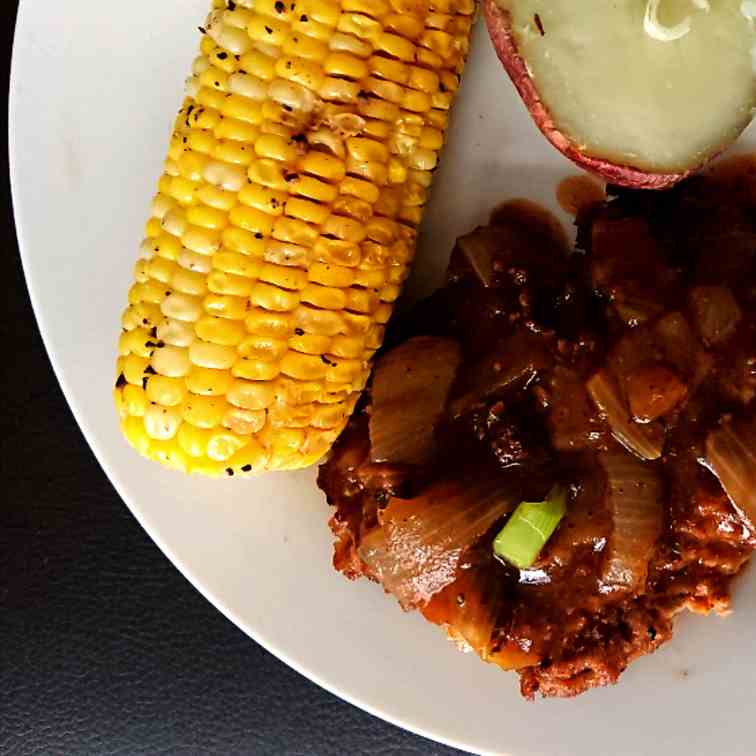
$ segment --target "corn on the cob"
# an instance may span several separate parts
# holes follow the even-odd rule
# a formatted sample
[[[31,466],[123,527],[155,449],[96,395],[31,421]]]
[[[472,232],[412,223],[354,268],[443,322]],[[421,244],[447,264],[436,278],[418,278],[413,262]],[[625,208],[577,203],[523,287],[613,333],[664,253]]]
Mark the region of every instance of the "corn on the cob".
[[[416,233],[468,47],[476,0],[215,0],[175,126],[122,322],[115,395],[125,436],[138,451],[173,468],[214,475],[305,467],[323,456],[341,431],[367,379],[370,359],[378,348],[413,255]]]

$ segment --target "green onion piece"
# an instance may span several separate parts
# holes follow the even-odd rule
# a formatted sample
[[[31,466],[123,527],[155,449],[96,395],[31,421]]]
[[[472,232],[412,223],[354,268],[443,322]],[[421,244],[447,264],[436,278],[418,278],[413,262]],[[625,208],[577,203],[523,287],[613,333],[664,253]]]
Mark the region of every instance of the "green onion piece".
[[[566,513],[567,505],[567,487],[556,484],[543,502],[521,502],[494,540],[493,549],[496,556],[505,560],[520,569],[529,568],[536,560],[543,547],[551,536]]]

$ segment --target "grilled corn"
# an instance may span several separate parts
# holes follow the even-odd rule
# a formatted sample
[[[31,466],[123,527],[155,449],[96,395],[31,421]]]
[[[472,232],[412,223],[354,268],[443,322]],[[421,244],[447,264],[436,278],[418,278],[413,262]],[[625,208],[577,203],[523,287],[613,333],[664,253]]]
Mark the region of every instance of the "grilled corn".
[[[300,468],[320,460],[342,430],[368,377],[370,359],[379,346],[414,253],[416,234],[469,44],[476,0],[216,0],[204,28],[201,46],[174,129],[123,316],[114,394],[125,438],[141,453],[170,467],[216,476]]]

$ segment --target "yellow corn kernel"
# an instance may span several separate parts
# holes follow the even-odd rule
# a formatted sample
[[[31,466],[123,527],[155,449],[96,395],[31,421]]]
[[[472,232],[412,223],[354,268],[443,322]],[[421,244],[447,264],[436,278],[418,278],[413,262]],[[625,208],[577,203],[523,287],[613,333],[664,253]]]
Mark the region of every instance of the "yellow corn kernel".
[[[293,195],[297,195],[314,200],[326,206],[334,201],[338,195],[338,189],[330,184],[307,175],[298,175],[297,178],[290,182],[290,190]]]
[[[295,318],[296,326],[305,332],[332,336],[337,334],[346,332],[345,317],[343,313],[318,309],[301,305],[295,312]]]
[[[330,182],[334,183],[342,180],[346,174],[346,170],[343,161],[332,155],[328,155],[323,152],[308,152],[299,162],[298,166],[299,170]]]
[[[242,322],[230,320],[213,316],[204,316],[197,321],[196,326],[196,333],[197,337],[205,341],[224,346],[234,346],[241,342],[246,336],[246,329]]]
[[[234,433],[242,436],[246,436],[257,433],[264,427],[266,420],[266,414],[264,410],[249,410],[236,407],[231,407],[224,416],[223,421],[223,425]]]
[[[234,433],[227,429],[215,428],[211,433],[207,443],[207,456],[214,461],[225,462],[249,443],[249,439]]]
[[[356,198],[342,196],[334,200],[333,205],[333,213],[338,216],[348,216],[364,224],[371,216],[373,211],[370,204]]]
[[[171,407],[180,405],[186,396],[187,390],[184,380],[180,378],[173,378],[164,376],[159,374],[150,376],[146,384],[146,398],[150,401],[162,406]]]
[[[290,350],[281,360],[280,371],[287,376],[301,380],[314,380],[326,377],[327,366],[320,356],[316,356],[301,354]]]
[[[198,296],[202,296],[207,292],[206,278],[205,274],[200,272],[178,268],[171,278],[171,285],[175,291],[189,295]]]
[[[235,348],[197,339],[192,344],[189,348],[189,358],[193,365],[200,367],[216,369],[217,370],[230,369],[238,356]]]
[[[248,303],[246,297],[241,297],[222,294],[208,294],[203,301],[205,311],[209,314],[233,320],[242,320],[246,316]]]
[[[306,28],[307,22],[299,22],[300,32],[292,26],[292,31],[287,38],[282,49],[284,56],[298,57],[309,61],[320,62],[324,60],[328,54],[328,46],[322,41],[312,37]]]
[[[342,195],[347,195],[356,197],[372,205],[376,202],[379,196],[379,189],[369,182],[349,176],[343,179],[339,186],[339,190]]]
[[[337,239],[332,239],[320,237],[313,246],[312,253],[313,260],[341,265],[348,267],[355,267],[359,265],[361,261],[361,253],[359,245],[353,242]]]
[[[323,393],[323,381],[298,381],[281,375],[276,384],[276,397],[279,402],[292,405],[309,404],[319,400]]]
[[[291,405],[283,403],[276,403],[268,410],[268,418],[270,425],[274,428],[305,428],[309,425],[315,411],[315,404]]]
[[[254,309],[248,315],[245,321],[246,328],[251,334],[284,340],[295,330],[294,319],[291,313],[287,312],[273,312],[262,309]]]
[[[227,117],[223,119],[219,121],[214,130],[214,136],[218,139],[223,139],[237,141],[243,143],[252,143],[259,135],[259,130],[254,126],[246,122]]]
[[[232,226],[224,230],[221,238],[223,245],[233,251],[252,257],[262,257],[265,247],[262,233],[253,229],[252,231]],[[250,219],[245,214],[243,218],[245,222]],[[238,209],[234,208],[230,216],[233,223],[233,211]]]
[[[381,35],[381,26],[379,22],[366,16],[360,14],[350,13],[342,13],[338,20],[337,29],[346,34],[351,34],[359,38],[374,41]]]
[[[262,113],[262,109],[259,103],[246,97],[236,94],[232,94],[225,98],[222,107],[222,113],[225,118],[232,118],[249,124],[255,126],[260,124],[263,120]]]
[[[252,279],[256,278],[259,272],[260,264],[259,260],[251,256],[236,252],[221,249],[212,257],[212,267],[217,271],[238,276],[242,276],[248,279]]]
[[[181,242],[169,233],[163,233],[162,230],[160,234],[151,240],[152,249],[155,255],[170,260],[176,260],[181,252]]]
[[[356,380],[363,371],[363,362],[360,360],[352,360],[340,358],[329,358],[330,363],[326,377],[326,381],[335,383],[352,382]]]
[[[203,395],[189,394],[181,406],[181,414],[184,421],[199,428],[210,429],[220,424],[224,415],[228,408],[227,402],[221,397]]]
[[[267,467],[268,463],[268,452],[264,449],[262,445],[251,439],[248,444],[236,453],[232,458],[227,461],[227,470],[230,469],[243,476],[249,473],[259,472]]]
[[[247,28],[247,31],[252,40],[279,47],[282,45],[286,38],[289,27],[285,22],[266,16],[259,15],[253,16]]]
[[[286,216],[301,220],[308,223],[317,224],[321,224],[325,222],[330,212],[328,206],[318,204],[309,200],[298,198],[300,197],[292,197],[287,201],[286,208]]]
[[[140,417],[144,415],[148,402],[147,394],[142,387],[129,384],[123,387],[122,397],[123,407],[127,415]]]
[[[301,463],[298,457],[299,452],[305,442],[306,434],[303,429],[279,428],[274,429],[269,424],[257,436],[269,453],[267,469],[271,470],[282,469],[291,469],[292,465],[296,467]]]
[[[143,417],[130,415],[121,424],[121,428],[124,436],[133,447],[143,455],[147,456],[152,442],[145,429]]]
[[[156,333],[157,339],[165,344],[177,347],[188,347],[195,338],[195,334],[194,327],[192,323],[182,321],[169,318],[162,318],[156,329]]]
[[[278,376],[280,372],[280,368],[277,364],[268,362],[262,362],[254,359],[240,358],[234,365],[232,369],[232,375],[237,378],[242,378],[248,381],[271,381]]]
[[[369,67],[364,61],[357,57],[348,53],[340,52],[332,52],[325,61],[323,67],[327,74],[339,77],[344,77],[359,80],[369,75]]]
[[[185,378],[187,387],[192,393],[204,396],[222,397],[226,394],[233,383],[233,378],[228,370],[220,370],[196,366],[192,366],[191,370]]]
[[[273,402],[275,397],[273,385],[266,382],[254,382],[247,380],[235,380],[227,395],[228,402],[236,407],[252,411],[263,410],[270,406]]]
[[[212,429],[197,427],[189,422],[185,422],[181,424],[177,433],[177,442],[181,449],[188,455],[195,458],[201,458],[207,456],[207,445],[212,433]]]
[[[323,225],[323,233],[333,236],[340,240],[358,244],[364,240],[366,235],[366,231],[363,223],[347,217],[336,215],[331,215]]]
[[[288,346],[295,351],[307,354],[316,355],[320,355],[329,351],[331,341],[330,337],[319,335],[307,334],[293,336],[289,341]]]
[[[383,268],[365,270],[361,269],[355,272],[354,285],[363,287],[367,289],[373,289],[382,287],[385,284],[387,276]]]
[[[313,245],[319,236],[319,231],[317,227],[296,219],[284,217],[281,217],[276,220],[272,234],[273,238],[280,241],[308,247]]]
[[[325,286],[337,287],[342,288],[351,286],[355,278],[355,272],[352,268],[328,264],[329,263],[315,262],[310,265],[307,275],[311,282],[321,284]]]
[[[347,294],[345,308],[352,312],[369,314],[375,311],[378,306],[379,298],[377,294],[372,290],[358,289],[349,289]]]
[[[337,336],[332,339],[330,349],[330,353],[337,357],[356,359],[362,356],[363,351],[365,347],[365,339],[360,336]]]
[[[253,285],[249,299],[252,304],[267,310],[278,311],[284,312],[293,310],[299,303],[300,299],[297,292],[283,290],[275,286],[262,282],[258,282]]]
[[[277,265],[272,263],[265,263],[260,267],[259,276],[259,280],[287,290],[300,290],[305,288],[308,283],[308,275],[306,271],[301,269],[288,266]]]
[[[353,103],[357,100],[360,90],[359,84],[343,79],[332,77],[326,77],[323,82],[318,92],[319,96],[324,100],[333,103]]]
[[[135,354],[130,354],[120,359],[120,371],[128,383],[141,387],[146,376],[145,371],[149,364],[149,359]]]
[[[249,278],[220,271],[213,271],[207,278],[207,287],[211,292],[222,295],[229,295],[239,297],[248,297],[252,287],[252,282]]]
[[[238,199],[245,205],[274,216],[282,215],[284,211],[284,207],[288,197],[286,193],[273,190],[257,184],[248,184],[239,192]]]
[[[165,407],[155,404],[151,404],[146,408],[143,419],[146,434],[152,439],[157,440],[170,440],[175,436],[181,423],[181,414],[179,409],[174,407]]]
[[[407,84],[409,79],[410,72],[408,66],[400,61],[380,56],[372,56],[368,62],[371,74],[378,77],[401,84]]]
[[[223,190],[208,184],[203,184],[197,194],[198,199],[206,205],[217,210],[228,212],[237,202],[236,193]],[[228,226],[226,221],[223,227]]]
[[[338,403],[319,405],[315,405],[314,410],[311,415],[309,424],[316,428],[325,429],[337,428],[344,422],[351,412],[352,408],[348,402],[340,402]]]
[[[343,290],[335,287],[321,286],[317,284],[310,284],[301,291],[300,296],[301,302],[326,310],[341,310],[345,308],[347,304],[347,295]]]
[[[263,236],[269,235],[272,230],[274,217],[254,208],[243,205],[237,205],[230,211],[229,216],[230,222],[241,229]]]
[[[299,155],[296,146],[283,137],[276,134],[262,134],[255,143],[254,147],[257,155],[261,158],[270,158],[285,163],[294,163]]]
[[[421,35],[425,28],[423,22],[414,15],[408,14],[393,13],[388,15],[383,19],[384,29],[389,32],[392,32],[415,42]]]

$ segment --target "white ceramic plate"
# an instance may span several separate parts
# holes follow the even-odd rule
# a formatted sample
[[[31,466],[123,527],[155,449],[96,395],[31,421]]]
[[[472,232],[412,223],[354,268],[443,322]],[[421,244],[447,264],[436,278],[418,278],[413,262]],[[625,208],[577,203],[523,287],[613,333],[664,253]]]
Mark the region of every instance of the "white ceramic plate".
[[[314,482],[315,471],[264,476],[252,482],[192,480],[142,460],[120,439],[111,398],[115,343],[141,231],[197,39],[207,0],[132,0],[125,2],[22,0],[15,45],[11,100],[10,143],[13,191],[24,266],[38,320],[57,375],[79,423],[105,471],[142,525],[188,579],[230,619],[288,664],[331,691],[381,717],[426,736],[473,751],[513,754],[666,754],[752,754],[752,716],[756,674],[756,575],[750,573],[738,586],[735,615],[727,620],[683,617],[674,642],[632,666],[617,687],[592,692],[576,700],[527,703],[518,696],[517,678],[455,651],[439,631],[415,615],[403,614],[374,584],[348,582],[331,570],[327,507]],[[414,291],[427,291],[438,282],[454,237],[483,221],[493,204],[517,195],[553,206],[556,182],[576,170],[544,142],[517,101],[479,24],[448,144],[435,185],[415,274]]]

